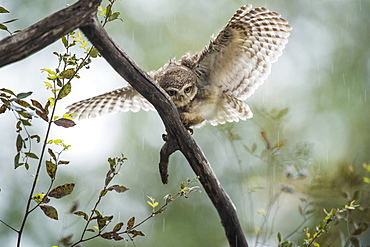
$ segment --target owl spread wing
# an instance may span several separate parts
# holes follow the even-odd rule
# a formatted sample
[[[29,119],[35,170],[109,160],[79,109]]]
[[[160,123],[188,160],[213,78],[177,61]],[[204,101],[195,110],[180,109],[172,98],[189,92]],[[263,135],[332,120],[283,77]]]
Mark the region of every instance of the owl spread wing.
[[[73,104],[67,107],[68,113],[76,113],[79,119],[93,118],[99,116],[118,113],[120,111],[126,112],[128,111],[137,112],[141,109],[146,111],[151,110],[155,110],[153,106],[143,97],[134,89],[130,85],[104,94],[80,101]]]
[[[194,56],[198,61],[194,69],[195,72],[200,79],[200,83],[205,85],[216,86],[220,88],[220,93],[232,96],[239,100],[243,101],[252,95],[255,91],[266,79],[270,73],[272,63],[276,62],[286,44],[291,28],[286,20],[282,19],[279,14],[262,7],[251,10],[252,5],[244,5],[234,15],[223,30],[218,35],[215,39],[212,38],[210,44],[202,51]],[[225,118],[225,114],[228,115],[228,106],[226,106],[216,114],[218,116],[214,119],[209,119],[211,123],[223,123],[222,119],[231,122],[233,118]],[[241,119],[250,118],[252,114],[248,106],[244,104],[245,108],[241,110],[247,114],[243,116],[239,114]]]

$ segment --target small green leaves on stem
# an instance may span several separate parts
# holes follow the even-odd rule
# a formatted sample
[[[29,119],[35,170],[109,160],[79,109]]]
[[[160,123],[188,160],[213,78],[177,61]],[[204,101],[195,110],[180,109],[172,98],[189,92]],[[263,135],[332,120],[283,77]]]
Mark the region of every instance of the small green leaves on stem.
[[[0,23],[0,30],[2,30],[7,31],[10,35],[20,32],[20,30],[17,30],[13,32],[11,32],[5,24],[8,24],[18,20],[19,19],[10,19],[12,20],[5,21]],[[0,7],[0,14],[1,14],[11,13],[8,10],[1,6]]]
[[[148,197],[150,201],[147,201],[147,202],[152,208],[152,213],[156,212],[155,211],[156,205],[157,207],[159,203],[154,200],[156,199],[150,196],[148,196]]]
[[[324,233],[328,232],[329,228],[329,223],[337,219],[342,218],[338,216],[342,213],[348,213],[349,210],[356,210],[354,209],[360,205],[354,205],[355,201],[350,201],[349,205],[345,205],[344,208],[340,209],[332,209],[328,212],[325,208],[324,211],[325,215],[326,214],[325,218],[317,225],[315,229],[316,229],[314,233],[312,235],[309,231],[309,228],[305,228],[304,230],[306,238],[304,240],[303,247],[320,247],[320,244],[316,242],[319,237]]]
[[[61,151],[68,150],[71,146],[72,145],[68,145],[64,143],[64,140],[59,139],[55,139],[53,140],[48,140],[47,144],[50,144],[59,145],[63,147],[63,150]]]

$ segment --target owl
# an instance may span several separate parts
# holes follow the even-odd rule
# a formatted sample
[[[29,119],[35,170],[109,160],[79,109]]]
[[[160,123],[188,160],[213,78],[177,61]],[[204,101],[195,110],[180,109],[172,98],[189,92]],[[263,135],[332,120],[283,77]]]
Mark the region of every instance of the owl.
[[[244,5],[238,9],[221,32],[215,38],[211,37],[210,43],[201,51],[193,55],[187,53],[177,61],[173,58],[159,70],[150,72],[149,75],[157,85],[161,87],[169,96],[177,108],[181,120],[186,128],[198,127],[208,121],[212,125],[222,124],[226,122],[236,122],[240,119],[245,120],[252,117],[252,113],[248,105],[244,103],[266,79],[271,71],[271,65],[277,60],[285,46],[292,27],[277,13],[262,7],[252,9],[252,5]],[[130,111],[136,112],[142,109],[146,111],[156,109],[130,85],[92,98],[77,102],[67,107],[69,113],[76,113],[79,119],[92,118],[106,114],[113,114],[121,111],[125,112]]]

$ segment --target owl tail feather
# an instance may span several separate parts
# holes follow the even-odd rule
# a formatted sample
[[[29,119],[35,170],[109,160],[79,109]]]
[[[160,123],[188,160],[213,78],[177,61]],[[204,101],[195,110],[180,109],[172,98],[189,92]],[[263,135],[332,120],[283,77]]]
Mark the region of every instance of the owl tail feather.
[[[231,95],[223,95],[222,98],[223,103],[218,107],[217,108],[217,113],[215,118],[210,120],[207,121],[209,121],[211,125],[215,126],[219,124],[224,124],[227,122],[237,122],[240,120],[238,119],[245,120],[253,117],[253,114],[248,105],[247,105],[242,101],[238,99]]]

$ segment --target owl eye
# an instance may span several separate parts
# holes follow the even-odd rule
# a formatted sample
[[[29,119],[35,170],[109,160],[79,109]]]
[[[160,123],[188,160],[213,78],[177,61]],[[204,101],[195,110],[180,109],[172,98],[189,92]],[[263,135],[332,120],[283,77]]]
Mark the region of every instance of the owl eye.
[[[176,95],[177,92],[174,90],[169,90],[167,91],[166,91],[169,96],[173,96]]]
[[[185,88],[184,92],[186,93],[190,93],[192,89],[192,86],[188,86],[190,87]]]

